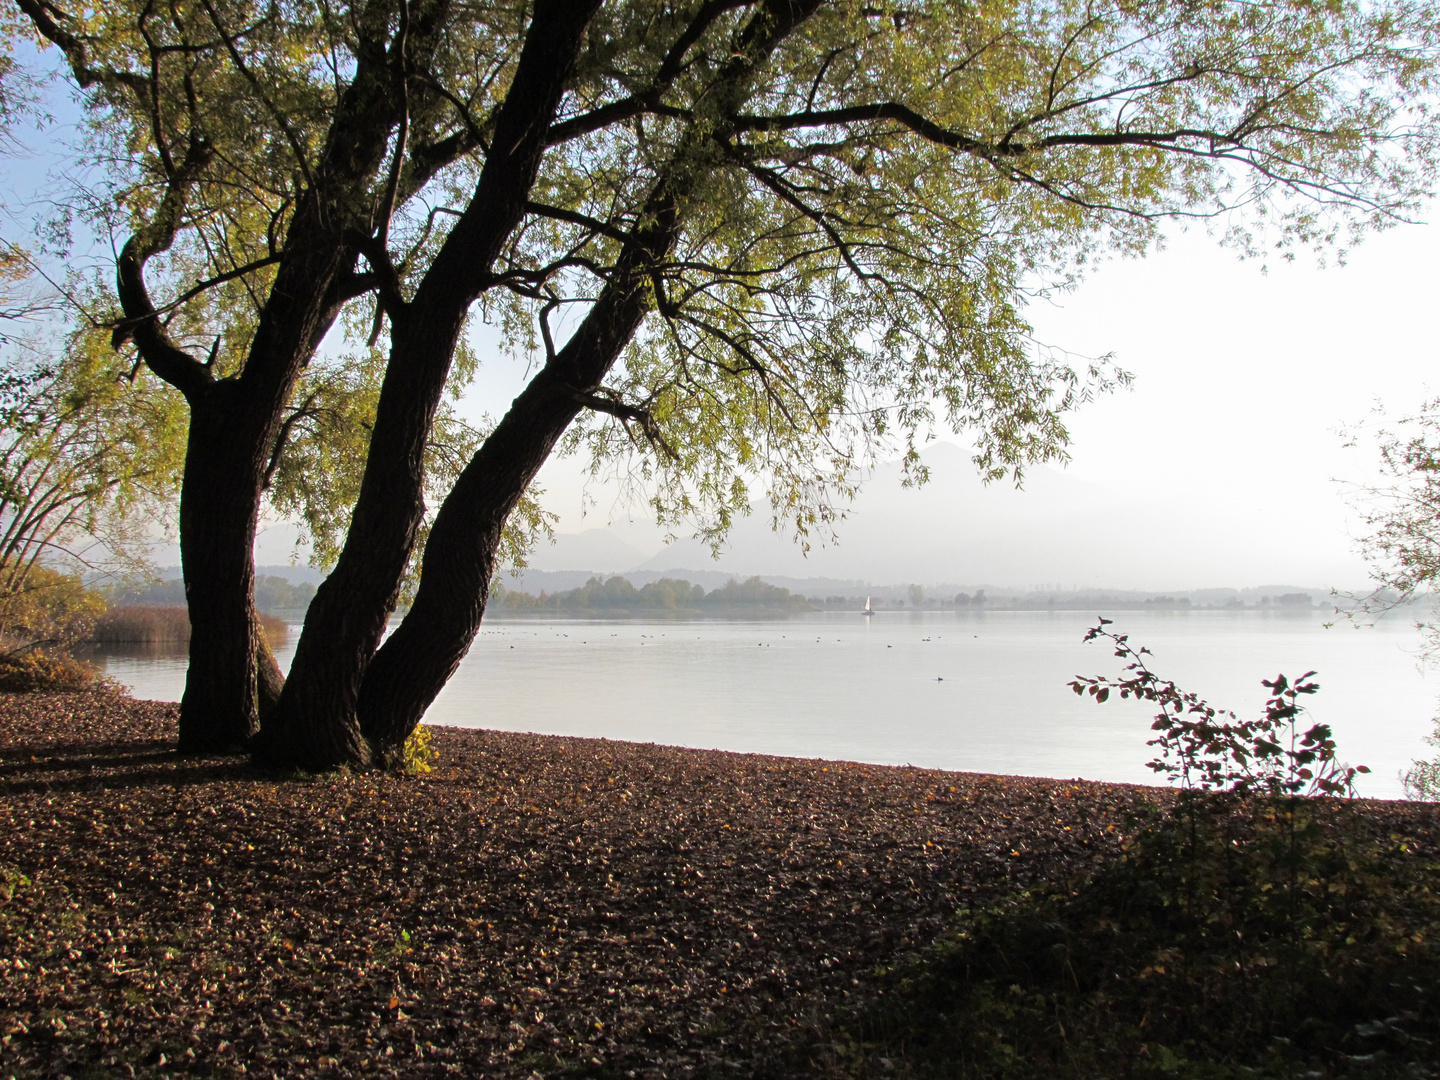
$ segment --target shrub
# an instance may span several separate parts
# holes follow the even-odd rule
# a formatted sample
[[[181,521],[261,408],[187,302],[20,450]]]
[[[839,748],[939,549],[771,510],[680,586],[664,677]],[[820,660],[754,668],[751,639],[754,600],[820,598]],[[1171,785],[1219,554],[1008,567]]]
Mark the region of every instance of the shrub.
[[[39,648],[22,652],[0,655],[0,692],[19,693],[74,691],[114,686],[111,682],[89,665],[75,659],[63,651],[50,652]]]
[[[410,775],[422,775],[430,772],[439,752],[433,745],[433,737],[429,727],[422,724],[415,728],[407,739],[402,751],[401,764],[402,771]]]
[[[1204,1080],[1316,1077],[1416,1078],[1430,1076],[1440,1024],[1432,1001],[1440,966],[1440,867],[1416,839],[1375,827],[1345,802],[1195,792],[1191,801],[1203,820],[1198,831],[1170,816],[1160,818],[1090,882],[1012,898],[993,910],[965,913],[952,936],[884,977],[879,1001],[849,1024],[849,1044],[863,1060],[844,1075],[1013,1080],[1018,1077]]]
[[[0,636],[13,651],[56,646],[64,649],[88,637],[96,619],[106,608],[102,595],[86,588],[78,575],[68,574],[40,565],[21,566],[5,563],[0,565]]]
[[[1311,670],[1292,682],[1282,674],[1261,683],[1272,693],[1259,720],[1239,721],[1233,712],[1219,710],[1192,692],[1181,691],[1173,681],[1161,679],[1145,663],[1149,649],[1131,647],[1127,637],[1104,629],[1112,622],[1103,618],[1085,634],[1085,642],[1108,639],[1116,657],[1126,660],[1128,676],[1116,682],[1105,677],[1077,677],[1069,684],[1076,694],[1088,694],[1103,703],[1116,690],[1121,698],[1134,697],[1160,706],[1151,726],[1159,734],[1146,744],[1158,748],[1158,756],[1146,764],[1154,771],[1164,773],[1187,790],[1221,790],[1272,795],[1354,795],[1354,776],[1371,771],[1366,766],[1348,766],[1338,761],[1330,727],[1319,723],[1302,732],[1297,725],[1305,711],[1299,700],[1320,690]]]

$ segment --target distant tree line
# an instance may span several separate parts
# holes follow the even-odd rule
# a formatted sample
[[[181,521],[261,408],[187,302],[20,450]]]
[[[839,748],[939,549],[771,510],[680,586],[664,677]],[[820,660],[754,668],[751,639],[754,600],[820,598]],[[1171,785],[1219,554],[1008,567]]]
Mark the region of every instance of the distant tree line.
[[[288,614],[307,610],[316,590],[312,583],[292,583],[279,576],[258,574],[255,580],[255,606],[259,612],[267,614]],[[186,606],[186,597],[183,580],[177,579],[168,581],[157,581],[144,585],[129,585],[113,589],[108,597],[111,606]]]
[[[605,579],[596,576],[580,587],[551,594],[542,591],[538,596],[505,587],[498,582],[491,591],[490,608],[511,612],[537,611],[666,611],[671,612],[760,610],[776,612],[807,610],[813,605],[802,596],[752,577],[743,581],[732,579],[723,586],[707,593],[703,587],[684,580],[663,578],[638,588],[625,578],[616,576]]]

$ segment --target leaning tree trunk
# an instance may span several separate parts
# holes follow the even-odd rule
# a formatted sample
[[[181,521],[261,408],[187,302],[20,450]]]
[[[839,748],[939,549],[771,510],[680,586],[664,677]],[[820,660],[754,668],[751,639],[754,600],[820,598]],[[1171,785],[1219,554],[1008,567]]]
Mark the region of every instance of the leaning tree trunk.
[[[438,514],[427,539],[420,585],[410,611],[376,654],[365,674],[356,711],[377,764],[390,769],[402,765],[404,744],[468,650],[482,621],[503,527],[508,516],[579,409],[574,397],[552,376],[543,372],[527,387],[461,475]]]
[[[466,212],[455,225],[409,303],[391,313],[392,343],[361,487],[345,543],[336,566],[311,603],[281,699],[256,742],[256,755],[264,761],[312,770],[368,763],[370,755],[355,712],[362,679],[393,611],[424,514],[424,454],[468,308],[488,278],[491,267],[521,219],[546,147],[546,138],[598,0],[551,0],[537,3],[513,81],[497,120],[491,149]]]
[[[628,343],[649,306],[645,285],[650,265],[672,245],[679,224],[675,204],[662,184],[647,208],[650,226],[639,231],[621,258],[619,269],[569,342],[528,385],[461,474],[438,513],[427,540],[419,587],[411,610],[369,664],[362,684],[357,710],[361,728],[378,763],[391,769],[400,765],[406,740],[466,654],[482,622],[504,522],[563,434]]]

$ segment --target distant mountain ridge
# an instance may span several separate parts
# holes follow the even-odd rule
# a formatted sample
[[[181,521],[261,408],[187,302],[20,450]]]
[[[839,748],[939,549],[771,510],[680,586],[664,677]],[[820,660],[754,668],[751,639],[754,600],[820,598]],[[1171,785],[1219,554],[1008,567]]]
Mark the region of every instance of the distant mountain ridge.
[[[530,558],[534,573],[609,574],[676,576],[683,573],[700,583],[758,575],[771,582],[829,579],[839,582],[991,582],[1014,588],[1192,589],[1230,580],[1246,586],[1267,581],[1304,580],[1344,585],[1365,580],[1357,560],[1301,563],[1288,539],[1300,530],[1333,527],[1308,522],[1305,506],[1289,507],[1279,520],[1273,507],[1235,503],[1198,513],[1180,489],[1119,490],[1090,483],[1060,469],[1039,466],[1027,470],[1022,491],[1007,481],[983,485],[965,448],[942,442],[927,446],[920,456],[930,471],[930,483],[906,489],[898,461],[878,466],[837,526],[838,542],[815,542],[807,554],[787,536],[771,531],[769,507],[758,504],[734,525],[718,561],[699,540],[680,539],[647,558],[617,532],[639,538],[642,528],[629,522],[557,536],[554,545],[541,544]],[[569,588],[584,581],[571,576]]]

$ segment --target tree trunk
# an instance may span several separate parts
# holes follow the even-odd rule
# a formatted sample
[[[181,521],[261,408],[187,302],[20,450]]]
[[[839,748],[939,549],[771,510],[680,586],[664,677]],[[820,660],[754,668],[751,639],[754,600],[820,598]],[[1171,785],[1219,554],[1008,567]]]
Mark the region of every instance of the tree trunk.
[[[410,611],[376,654],[365,675],[358,704],[359,721],[378,764],[389,769],[400,766],[404,744],[469,649],[483,617],[504,522],[580,407],[549,372],[533,380],[461,475],[438,514],[427,541],[420,586]]]
[[[312,600],[283,693],[256,746],[260,758],[312,770],[368,763],[369,757],[355,710],[364,672],[384,633],[424,516],[424,453],[467,310],[486,281],[495,259],[521,219],[545,149],[546,137],[598,0],[552,0],[537,3],[512,84],[497,120],[492,147],[469,207],[451,232],[409,304],[392,315],[392,343],[360,491],[345,544],[334,570]]]
[[[377,762],[388,769],[400,765],[405,742],[468,651],[483,617],[504,522],[582,406],[584,393],[598,386],[637,328],[650,303],[644,285],[651,260],[669,248],[678,227],[678,215],[662,184],[647,209],[654,225],[640,233],[623,256],[618,271],[571,340],[530,383],[464,470],[442,505],[429,534],[416,599],[402,623],[377,652],[364,677],[358,704],[359,721]]]
[[[246,747],[259,728],[259,697],[256,659],[264,646],[253,604],[253,547],[260,496],[260,478],[263,466],[238,445],[223,401],[213,400],[193,407],[180,511],[180,541],[184,582],[191,624],[190,661],[179,721],[179,747],[184,752],[232,751]]]

